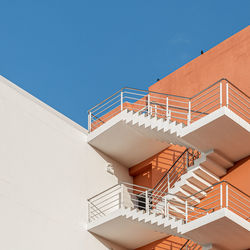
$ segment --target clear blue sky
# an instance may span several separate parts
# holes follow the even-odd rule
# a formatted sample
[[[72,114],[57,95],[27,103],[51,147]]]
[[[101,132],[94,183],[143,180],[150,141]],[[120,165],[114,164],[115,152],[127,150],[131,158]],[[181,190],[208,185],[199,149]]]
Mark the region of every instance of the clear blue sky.
[[[138,0],[59,0],[39,0],[35,1],[1,0],[0,29],[0,74],[75,121],[86,127],[87,121],[87,110],[122,87],[127,86],[145,89],[155,82],[156,78],[162,78],[189,61],[200,55],[201,49],[207,50],[234,34],[248,25],[250,20],[250,0],[244,0]]]

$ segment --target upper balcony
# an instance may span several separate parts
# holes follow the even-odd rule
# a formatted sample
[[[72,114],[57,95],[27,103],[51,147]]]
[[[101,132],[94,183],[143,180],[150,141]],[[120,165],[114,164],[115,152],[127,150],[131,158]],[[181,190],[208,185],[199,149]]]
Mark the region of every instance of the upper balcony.
[[[187,97],[154,92],[130,88],[123,88],[88,111],[88,131],[89,129],[88,141],[91,145],[102,151],[124,165],[129,167],[138,163],[162,150],[172,144],[176,144],[197,149],[203,152],[215,149],[230,160],[234,162],[248,155],[250,146],[249,103],[249,96],[225,79],[221,79],[202,91],[191,97]]]

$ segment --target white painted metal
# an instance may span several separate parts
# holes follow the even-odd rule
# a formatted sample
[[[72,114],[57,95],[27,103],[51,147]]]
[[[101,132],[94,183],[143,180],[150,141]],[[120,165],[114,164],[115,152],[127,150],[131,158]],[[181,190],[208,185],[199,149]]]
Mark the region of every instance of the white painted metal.
[[[136,112],[140,112],[149,115],[153,114],[159,118],[163,118],[169,120],[171,119],[180,122],[180,120],[186,125],[198,120],[203,117],[213,112],[217,109],[223,107],[224,103],[226,107],[231,109],[247,121],[250,122],[249,113],[249,97],[231,83],[225,79],[222,79],[190,98],[186,97],[165,94],[163,93],[151,92],[130,88],[124,88],[91,109],[90,123],[93,123],[94,128],[97,128],[119,113],[113,111],[120,105],[120,113],[124,108],[125,102],[131,105],[127,108]],[[223,91],[224,85],[226,89],[225,99],[224,101]]]

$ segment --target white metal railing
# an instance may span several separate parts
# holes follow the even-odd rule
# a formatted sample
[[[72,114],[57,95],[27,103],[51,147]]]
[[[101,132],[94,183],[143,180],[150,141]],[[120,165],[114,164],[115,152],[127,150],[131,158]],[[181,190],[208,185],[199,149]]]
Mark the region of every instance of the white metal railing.
[[[123,88],[88,111],[88,128],[89,132],[93,131],[125,109],[151,116],[165,119],[163,120],[176,121],[188,125],[197,120],[211,113],[222,106],[226,106],[236,113],[248,122],[250,121],[249,104],[249,96],[247,95],[226,79],[223,78],[192,97],[187,97],[149,91],[141,90],[133,88]]]
[[[165,193],[159,191],[155,192],[148,188],[133,184],[127,183],[118,184],[112,187],[89,199],[88,200],[88,220],[91,222],[99,218],[107,215],[121,208],[125,208],[138,209],[150,214],[154,213],[158,215],[161,215],[167,219],[173,218],[176,220],[180,220],[184,223],[187,223],[218,210],[222,208],[226,208],[230,210],[246,220],[249,221],[250,217],[250,197],[240,190],[226,181],[222,181],[187,197]],[[196,201],[200,199],[200,203]]]
[[[186,149],[177,159],[170,168],[163,176],[154,187],[152,190],[152,193],[156,192],[167,193],[181,177],[182,175],[186,173],[188,168],[194,165],[194,161],[200,157],[200,152],[196,150],[190,149]]]
[[[194,194],[187,198],[185,202],[188,204],[186,222],[191,221],[218,210],[222,208],[226,208],[230,210],[246,220],[249,221],[250,217],[250,196],[240,190],[236,187],[226,181],[222,181],[211,186],[201,191]],[[194,205],[194,199],[192,198],[196,198],[200,200],[199,204],[196,204],[190,209],[189,205],[193,203]]]

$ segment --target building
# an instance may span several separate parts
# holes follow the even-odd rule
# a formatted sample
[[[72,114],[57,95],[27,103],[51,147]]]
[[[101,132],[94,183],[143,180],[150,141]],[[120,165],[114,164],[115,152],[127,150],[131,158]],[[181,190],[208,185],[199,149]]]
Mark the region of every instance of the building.
[[[124,88],[90,110],[88,114],[89,121],[87,130],[38,100],[3,77],[0,78],[0,112],[1,116],[0,177],[0,249],[7,250],[90,250],[100,250],[109,249],[118,250],[135,249],[139,250],[190,249],[248,249],[250,245],[250,197],[250,163],[249,159],[250,147],[249,103],[250,55],[250,25],[246,28],[154,84],[149,89],[144,91],[131,88]]]

